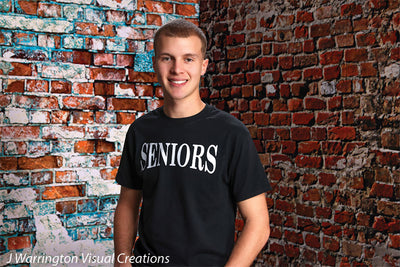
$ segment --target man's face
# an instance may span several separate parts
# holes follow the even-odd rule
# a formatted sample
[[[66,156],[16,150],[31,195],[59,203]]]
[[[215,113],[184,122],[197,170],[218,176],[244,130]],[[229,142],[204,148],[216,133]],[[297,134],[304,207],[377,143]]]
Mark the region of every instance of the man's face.
[[[196,36],[191,36],[186,38],[161,36],[154,62],[154,67],[159,82],[162,86],[165,98],[176,101],[200,98],[199,91],[199,84],[201,76],[207,71],[208,60],[203,58],[201,50],[201,40]]]

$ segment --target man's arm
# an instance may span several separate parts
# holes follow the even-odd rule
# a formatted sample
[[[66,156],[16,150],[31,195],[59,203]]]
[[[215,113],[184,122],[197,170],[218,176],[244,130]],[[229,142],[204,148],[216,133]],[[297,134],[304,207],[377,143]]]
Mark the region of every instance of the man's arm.
[[[139,209],[142,197],[142,191],[136,190],[121,186],[121,190],[119,200],[115,211],[114,224],[114,231],[115,261],[115,266],[124,266],[125,264],[118,261],[125,261],[126,256],[131,257],[132,251],[137,232],[137,228],[139,216]],[[126,263],[126,266],[131,266],[128,260]]]
[[[234,266],[236,267],[241,266],[250,266],[253,262],[257,255],[265,245],[270,235],[269,216],[265,195],[261,194],[238,203],[239,210],[244,220],[244,227],[233,249],[229,259],[225,266],[227,267]]]

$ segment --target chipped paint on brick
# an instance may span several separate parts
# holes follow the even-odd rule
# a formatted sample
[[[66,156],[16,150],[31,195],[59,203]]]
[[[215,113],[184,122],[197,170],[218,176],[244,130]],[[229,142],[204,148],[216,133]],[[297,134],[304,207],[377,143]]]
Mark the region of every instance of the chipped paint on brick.
[[[266,90],[268,94],[274,94],[276,93],[276,89],[274,85],[269,84],[269,85],[266,86]]]
[[[5,216],[4,219],[16,219],[20,218],[29,217],[29,209],[27,209],[26,205],[17,203],[19,204],[12,204],[6,205],[5,210],[4,208],[3,215]]]
[[[83,49],[84,47],[85,42],[84,38],[77,37],[73,36],[67,36],[63,38],[63,46],[64,48],[77,49]]]
[[[81,7],[77,5],[66,5],[68,6],[64,6],[63,9],[64,17],[69,21],[75,20],[80,18],[80,15],[83,11]]]
[[[336,93],[336,85],[335,81],[329,81],[331,82],[323,81],[321,85],[321,94],[324,95],[332,95]]]
[[[9,123],[16,124],[27,124],[29,121],[26,110],[25,109],[17,108],[7,108],[5,111],[5,115],[7,119],[8,117]]]
[[[0,69],[3,73],[3,75],[8,75],[8,73],[14,69],[14,68],[10,62],[2,61],[0,61]]]
[[[67,21],[50,19],[51,18],[28,18],[19,16],[7,15],[3,14],[0,17],[0,28],[12,29],[23,30],[30,30],[40,32],[63,33],[69,33],[73,31],[74,27],[73,23]]]
[[[119,8],[126,10],[135,10],[136,7],[135,2],[137,1],[129,0],[112,1],[106,0],[97,0],[97,4],[101,6],[112,8],[114,9]]]
[[[36,200],[37,195],[36,191],[32,188],[19,188],[17,189],[12,189],[9,193],[3,194],[3,189],[0,193],[0,201],[19,202],[32,202]]]
[[[31,112],[30,113],[30,119],[31,123],[50,123],[49,113],[46,111],[33,111]]]
[[[4,174],[3,175],[3,179],[6,185],[17,186],[22,186],[27,185],[29,184],[28,175],[26,174],[7,173],[6,173]],[[0,209],[1,211],[1,206]]]
[[[70,80],[75,81],[83,80],[86,81],[89,76],[89,71],[85,66],[76,64],[44,63],[43,62],[41,73],[43,78],[53,78],[51,79],[57,78]]]
[[[114,51],[119,51],[121,52],[126,51],[126,40],[122,38],[115,38],[113,39],[108,39],[106,42],[106,44],[107,50]]]
[[[89,21],[101,24],[106,20],[105,17],[104,11],[100,10],[96,10],[89,8],[87,9],[85,9],[85,17],[87,21]]]
[[[114,95],[123,96],[135,96],[134,90],[133,87],[125,88],[121,88],[121,86],[118,82],[118,84],[116,84],[114,93],[116,94]]]
[[[112,255],[113,251],[112,242],[108,242],[96,243],[92,240],[82,240],[74,241],[69,235],[66,229],[62,225],[60,218],[54,214],[48,214],[50,215],[38,216],[40,215],[35,216],[35,224],[37,228],[36,235],[37,243],[32,251],[32,255],[48,255],[53,256],[62,255],[79,256],[78,266],[90,266],[87,264],[84,265],[82,257],[90,253],[93,255],[100,256]],[[89,221],[91,216],[87,216]],[[33,266],[40,266],[38,265],[30,265]],[[96,217],[94,218],[98,219],[100,218]],[[64,266],[68,266],[65,263]]]
[[[385,66],[384,73],[382,73],[383,77],[392,78],[396,78],[400,77],[400,64],[395,63],[390,65],[386,67]]]
[[[78,128],[67,128],[60,126],[47,126],[42,128],[42,132],[43,136],[45,136],[49,138],[62,139],[73,139],[77,138],[77,139],[85,137],[84,136],[84,131],[83,131]]]
[[[125,125],[127,126],[123,126],[120,128],[111,128],[109,131],[109,137],[105,139],[110,142],[117,142],[121,144],[123,146],[125,140],[125,136],[129,128],[129,125]]]

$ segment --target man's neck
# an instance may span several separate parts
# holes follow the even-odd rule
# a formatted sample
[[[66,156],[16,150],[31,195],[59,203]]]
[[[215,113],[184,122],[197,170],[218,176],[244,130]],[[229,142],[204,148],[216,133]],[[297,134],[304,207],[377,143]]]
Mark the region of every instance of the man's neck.
[[[196,115],[197,114],[202,111],[205,106],[205,103],[200,100],[202,99],[198,99],[193,101],[181,100],[183,101],[176,101],[165,99],[164,104],[163,110],[166,115],[171,118],[184,118]]]

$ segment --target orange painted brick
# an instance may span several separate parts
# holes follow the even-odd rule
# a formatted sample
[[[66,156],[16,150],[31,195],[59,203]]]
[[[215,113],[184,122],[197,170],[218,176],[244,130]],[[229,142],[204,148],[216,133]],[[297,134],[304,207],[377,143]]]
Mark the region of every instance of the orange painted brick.
[[[121,81],[125,79],[125,69],[121,69],[103,68],[91,68],[90,71],[90,75],[91,79],[98,80],[118,81]]]
[[[149,12],[150,13],[161,13],[166,14],[164,13],[171,14],[173,13],[173,4],[168,2],[151,1],[145,0],[138,0],[137,7],[138,10],[144,10]]]
[[[29,96],[25,95],[15,95],[15,101],[18,106],[21,107],[33,109],[57,109],[59,108],[58,104],[58,100],[57,98],[53,96],[49,97]]]
[[[117,123],[120,124],[130,124],[134,122],[136,117],[134,113],[118,112],[117,113]]]
[[[0,157],[0,169],[6,171],[13,170],[17,170],[18,165],[17,164],[17,158],[11,157]]]
[[[151,72],[136,72],[130,69],[129,72],[129,76],[128,81],[131,82],[144,83],[148,83],[157,82],[157,78],[155,73]]]
[[[73,123],[84,124],[90,124],[94,123],[94,113],[92,112],[74,111],[72,113],[72,121]]]
[[[32,64],[23,63],[11,62],[12,68],[10,72],[8,72],[8,75],[19,76],[32,76],[33,73],[32,68]],[[4,75],[4,73],[2,69],[0,69],[0,73]]]
[[[104,109],[105,107],[105,101],[103,97],[94,97],[96,98],[90,97],[77,97],[70,96],[63,98],[63,103],[64,107],[72,109],[91,109],[89,110],[98,109]]]
[[[73,83],[72,88],[74,94],[80,95],[85,94],[92,95],[94,92],[94,87],[93,83]]]
[[[134,63],[134,57],[131,55],[117,54],[116,61],[117,62],[117,66],[132,67]]]
[[[18,3],[19,6],[24,13],[30,15],[36,15],[37,13],[38,6],[38,2],[34,1],[27,1],[19,0]]]
[[[28,80],[26,84],[26,91],[31,92],[48,92],[49,88],[48,82],[43,80]]]
[[[19,236],[15,237],[9,237],[8,240],[8,244],[7,248],[10,250],[17,250],[21,249],[28,248],[32,247],[31,240],[29,236]]]
[[[113,65],[114,63],[114,56],[113,54],[101,53],[99,54],[95,54],[94,57],[94,64],[97,65]]]
[[[72,89],[71,83],[70,83],[66,81],[52,81],[51,84],[51,93],[62,94],[70,94],[71,92],[71,87]]]
[[[108,110],[126,110],[145,111],[146,109],[146,104],[145,100],[139,99],[134,99],[114,98],[110,98],[107,100],[108,104]]]
[[[22,157],[18,158],[18,169],[25,170],[46,169],[59,168],[61,167],[63,162],[63,158],[59,156],[42,156],[44,157],[32,158]]]
[[[6,87],[4,88],[4,92],[11,93],[20,93],[24,92],[24,88],[25,84],[24,80],[8,80],[7,83]]]
[[[67,124],[69,117],[70,113],[69,111],[59,110],[54,110],[56,111],[52,111],[51,116],[51,123],[54,124]]]
[[[118,168],[114,168],[112,169],[102,169],[100,172],[102,179],[107,180],[115,180],[116,174],[117,176]]]
[[[106,153],[115,151],[115,143],[106,141],[104,140],[97,140],[96,145],[96,153]]]
[[[85,196],[85,185],[70,185],[68,186],[53,186],[45,187],[45,188],[42,194],[42,199],[45,200],[51,200],[63,198],[74,197],[81,197]]]
[[[82,140],[84,141],[79,141],[75,142],[74,147],[74,151],[77,153],[90,153],[88,154],[94,153],[95,143],[95,141],[91,140]]]
[[[195,16],[197,14],[196,9],[194,5],[178,4],[176,4],[175,7],[175,14],[181,15],[184,16]]]

